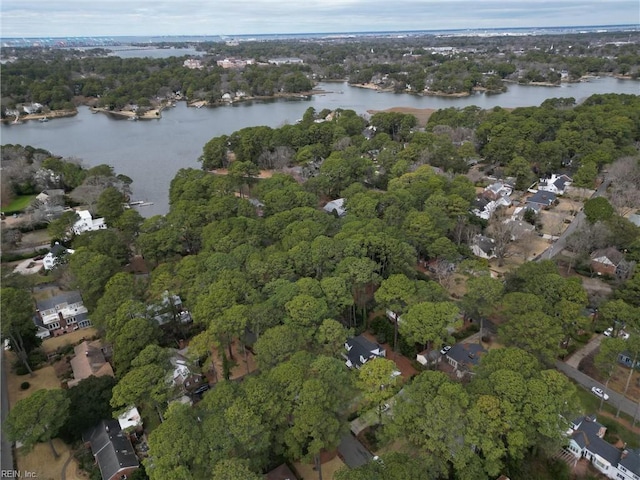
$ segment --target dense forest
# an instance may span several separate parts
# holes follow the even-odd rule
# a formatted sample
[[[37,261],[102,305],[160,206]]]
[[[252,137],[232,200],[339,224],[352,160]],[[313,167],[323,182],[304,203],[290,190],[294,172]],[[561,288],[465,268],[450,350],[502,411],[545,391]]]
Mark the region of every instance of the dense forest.
[[[321,475],[321,454],[335,450],[353,418],[374,409],[378,420],[371,428],[371,444],[395,447],[362,468],[337,473],[339,479],[478,479],[507,474],[513,479],[529,479],[534,464],[544,478],[569,479],[567,466],[553,459],[571,419],[584,410],[573,382],[552,367],[572,346],[617,320],[624,320],[632,337],[625,346],[640,351],[639,294],[640,271],[618,283],[613,297],[591,298],[578,277],[565,275],[552,261],[526,262],[499,278],[491,276],[488,262],[471,254],[470,241],[478,232],[499,236],[501,222],[488,223],[470,213],[477,186],[465,175],[475,162],[498,177],[513,176],[518,190],[525,190],[536,178],[563,170],[573,174],[577,187],[593,189],[605,168],[618,184],[640,191],[638,147],[640,140],[640,100],[632,95],[596,95],[577,106],[573,99],[552,99],[540,106],[510,110],[448,109],[434,113],[425,129],[418,129],[414,116],[381,112],[366,120],[347,110],[316,112],[310,108],[299,123],[278,128],[253,127],[210,140],[203,148],[202,169],[181,169],[171,183],[169,214],[142,220],[121,207],[124,198],[112,190],[98,197],[97,211],[109,216],[109,229],[64,239],[75,251],[56,275],[70,287],[80,289],[92,319],[114,351],[115,384],[104,382],[84,425],[77,425],[67,411],[79,399],[67,391],[68,402],[59,401],[60,434],[77,442],[80,431],[106,414],[137,404],[144,412],[149,449],[144,465],[150,479],[253,479],[284,461],[315,461]],[[409,378],[394,375],[396,365],[389,359],[373,359],[358,369],[346,369],[342,356],[345,340],[366,330],[411,360],[421,351],[433,352],[476,330],[480,321],[492,319],[500,346],[483,356],[473,375],[461,383],[430,367]],[[639,229],[620,214],[637,204],[635,197],[617,195],[615,187],[607,198],[585,206],[591,229],[603,232],[597,241],[626,250],[630,259],[640,260]],[[177,392],[166,380],[171,371],[170,356],[181,340],[187,342],[190,367],[216,380],[211,390],[196,398],[194,406],[173,402]],[[31,307],[24,279],[10,274],[3,283],[2,304],[4,334],[31,335]],[[193,324],[181,324],[179,316],[160,328],[153,320],[147,305],[178,294],[193,316]],[[451,277],[421,267],[434,260],[454,264],[465,293],[453,294]],[[78,172],[59,159],[43,161],[70,185],[81,185],[89,177],[68,178]],[[125,273],[123,267],[132,253],[142,254],[150,269],[148,276]],[[327,213],[319,207],[334,198],[343,198],[346,215]],[[60,239],[68,218],[50,223],[49,230]],[[231,370],[238,365],[248,365],[242,381],[232,380]],[[268,178],[258,178],[263,169],[291,170],[293,174],[274,173]],[[601,313],[596,322],[585,311],[597,303]],[[403,319],[391,323],[384,313],[390,309]],[[255,358],[255,368],[250,371],[246,358]],[[226,167],[226,175],[209,171]]]

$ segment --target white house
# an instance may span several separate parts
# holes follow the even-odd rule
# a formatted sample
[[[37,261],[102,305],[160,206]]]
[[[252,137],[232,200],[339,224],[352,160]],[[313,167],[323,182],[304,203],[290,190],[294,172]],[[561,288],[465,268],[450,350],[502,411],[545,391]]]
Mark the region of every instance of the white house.
[[[127,431],[127,429],[136,430],[143,425],[142,418],[136,406],[134,406],[129,409],[118,416],[118,420],[120,427],[123,431]]]
[[[34,322],[38,328],[38,337],[45,338],[50,335],[57,336],[82,328],[91,326],[87,308],[84,305],[79,291],[72,291],[42,300],[36,301],[37,314],[34,318]]]
[[[52,270],[60,261],[62,256],[69,255],[73,254],[75,251],[71,249],[67,249],[63,246],[56,242],[49,252],[43,257],[43,266],[45,270]]]
[[[344,207],[344,198],[338,198],[327,203],[323,208],[324,211],[328,213],[335,213],[339,217],[343,217],[347,213]]]
[[[540,179],[538,186],[539,190],[551,192],[557,195],[563,195],[567,187],[571,185],[572,179],[566,175],[563,174],[561,175],[552,174],[550,178],[546,179]]]
[[[74,233],[77,235],[90,231],[93,231],[107,228],[104,218],[99,218],[93,219],[91,213],[87,210],[79,210],[75,212],[79,218],[73,226],[72,228]]]
[[[640,480],[640,452],[625,448],[619,449],[604,440],[606,429],[603,425],[597,422],[595,416],[582,416],[572,423],[572,428],[568,431],[569,443],[566,450],[577,458],[585,458],[590,461],[595,468],[608,478],[615,480]]]

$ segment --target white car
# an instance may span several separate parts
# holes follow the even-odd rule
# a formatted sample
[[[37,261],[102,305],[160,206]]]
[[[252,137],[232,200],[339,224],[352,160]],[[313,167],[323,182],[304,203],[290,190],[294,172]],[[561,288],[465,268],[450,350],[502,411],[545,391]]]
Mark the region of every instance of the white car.
[[[606,336],[610,337],[612,335],[613,331],[613,327],[609,327],[602,333]]]
[[[625,340],[628,340],[630,335],[629,334],[629,333],[622,331],[620,331],[619,336],[620,337]]]
[[[600,398],[603,398],[606,402],[609,398],[609,395],[605,393],[603,389],[596,387],[592,387],[591,390],[592,393]]]
[[[446,345],[440,350],[440,353],[443,355],[447,354],[450,349],[453,347]]]

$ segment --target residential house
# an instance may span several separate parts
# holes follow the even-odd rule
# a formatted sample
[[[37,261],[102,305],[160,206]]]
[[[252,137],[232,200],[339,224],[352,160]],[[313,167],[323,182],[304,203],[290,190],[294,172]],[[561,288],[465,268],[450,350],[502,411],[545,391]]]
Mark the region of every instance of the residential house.
[[[459,377],[473,369],[479,363],[480,359],[487,351],[481,344],[475,343],[457,343],[450,349],[445,357],[447,361],[456,371]]]
[[[189,362],[186,356],[186,349],[179,350],[170,358],[170,362],[173,368],[171,380],[171,384],[178,390],[179,395],[183,395],[190,396],[194,394],[201,393],[209,389],[209,385],[207,379],[202,375],[198,373],[193,373],[189,367]]]
[[[483,197],[494,201],[504,197],[508,197],[512,194],[513,190],[511,186],[502,182],[496,182],[486,187],[482,193]]]
[[[344,203],[345,199],[343,198],[338,198],[327,203],[323,208],[325,212],[334,214],[338,216],[338,217],[342,217],[346,215],[346,211],[344,207]]]
[[[629,215],[628,220],[635,225],[640,227],[640,213],[636,213]]]
[[[187,59],[183,62],[183,66],[189,69],[200,69],[204,68],[204,66],[201,61],[202,60],[196,59]]]
[[[48,299],[40,300],[36,302],[36,314],[34,321],[37,327],[41,327],[46,330],[50,334],[40,338],[45,338],[50,335],[54,336],[58,336],[80,328],[85,328],[91,326],[87,308],[84,306],[82,298],[78,291],[66,292]],[[40,329],[37,335],[40,336]]]
[[[92,376],[100,377],[103,376],[109,376],[114,377],[114,373],[110,363],[107,362],[100,340],[92,342],[85,341],[74,347],[75,356],[70,361],[74,379],[67,382],[70,388],[75,386],[81,381]]]
[[[30,104],[26,104],[22,106],[24,113],[28,114],[32,114],[37,113],[42,110],[43,106],[42,104],[38,103],[32,103]]]
[[[369,340],[362,335],[348,339],[345,344],[346,353],[342,355],[346,358],[346,365],[350,368],[359,368],[371,359],[379,357],[386,357],[386,350],[380,345]]]
[[[572,179],[566,175],[562,174],[560,175],[552,174],[550,178],[546,179],[540,179],[538,186],[538,191],[545,191],[553,193],[557,195],[563,195],[565,192],[567,187],[571,185]]]
[[[264,475],[264,480],[298,480],[298,478],[289,467],[287,464],[282,464],[277,467]]]
[[[439,359],[440,353],[438,350],[424,350],[416,355],[416,361],[422,365],[425,366],[436,363]]]
[[[36,197],[36,201],[37,200],[45,205],[59,205],[64,203],[64,193],[65,193],[63,189],[49,189],[41,191]]]
[[[79,218],[73,226],[72,229],[76,235],[80,235],[88,231],[93,231],[107,228],[107,225],[105,223],[104,218],[99,218],[93,219],[91,213],[87,210],[79,210],[75,212]]]
[[[371,125],[367,127],[360,133],[365,137],[365,139],[369,140],[373,139],[376,134],[377,128]]]
[[[481,235],[477,235],[472,239],[471,246],[472,252],[477,256],[482,258],[489,259],[496,257],[494,250],[495,244],[495,240],[491,238]]]
[[[534,209],[537,213],[542,209],[547,209],[556,202],[556,195],[551,192],[540,190],[534,194],[526,200],[526,206]]]
[[[599,249],[591,253],[591,268],[600,275],[606,275],[622,279],[628,278],[628,277],[632,272],[634,264],[625,260],[624,254],[619,251],[614,247],[607,247],[609,248]]]
[[[634,363],[634,357],[631,353],[627,351],[623,351],[618,354],[618,362],[627,367],[631,368],[633,364],[635,369],[640,369],[640,358],[635,358],[635,366]]]
[[[118,422],[122,431],[128,432],[140,430],[143,424],[142,419],[137,407],[133,406],[118,416]]]
[[[503,222],[509,225],[511,233],[511,240],[514,241],[524,237],[529,234],[534,233],[535,229],[534,225],[522,220],[507,219]]]
[[[139,462],[129,437],[121,428],[117,419],[102,420],[98,425],[86,431],[83,435],[83,440],[90,448],[101,473],[102,480],[122,480],[128,478],[139,466]]]
[[[606,427],[598,423],[595,416],[583,416],[572,422],[571,428],[567,433],[570,440],[566,450],[577,458],[586,458],[600,472],[608,478],[616,480],[640,480],[640,452],[625,448],[619,449],[604,440]]]
[[[61,261],[64,256],[73,254],[75,251],[71,249],[68,249],[56,242],[50,250],[43,258],[43,266],[45,270],[51,270],[57,266]]]
[[[279,66],[280,65],[298,64],[302,64],[304,63],[302,59],[295,57],[276,57],[278,58],[273,58],[268,60],[268,63],[271,64]]]
[[[159,303],[146,306],[149,314],[158,325],[161,326],[171,322],[175,319],[180,321],[181,324],[192,323],[192,318],[190,312],[184,309],[180,296],[171,294],[167,291],[165,291]]]
[[[495,200],[490,200],[485,197],[478,197],[474,202],[474,207],[472,211],[475,215],[486,220],[489,220],[493,214],[498,208],[502,206],[506,207],[510,206],[512,202],[509,196],[500,197]]]

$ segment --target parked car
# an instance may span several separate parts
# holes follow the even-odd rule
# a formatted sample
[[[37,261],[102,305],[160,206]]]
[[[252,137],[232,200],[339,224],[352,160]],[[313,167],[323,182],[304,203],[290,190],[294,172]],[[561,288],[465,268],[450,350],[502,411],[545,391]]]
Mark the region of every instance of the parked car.
[[[605,393],[603,389],[596,387],[592,387],[591,390],[592,393],[600,398],[603,398],[606,402],[609,398],[609,395]]]
[[[606,336],[610,337],[612,335],[613,331],[613,327],[609,327],[602,333]]]
[[[453,347],[446,345],[440,350],[440,353],[443,355],[447,354],[450,349]]]
[[[630,335],[626,332],[624,331],[620,331],[619,336],[620,337],[625,340],[628,340]]]

